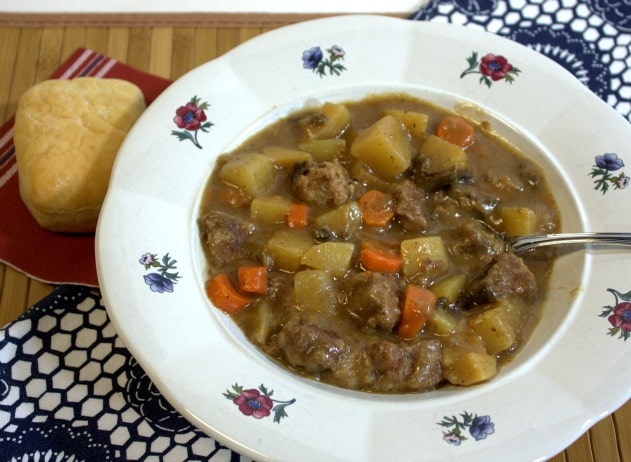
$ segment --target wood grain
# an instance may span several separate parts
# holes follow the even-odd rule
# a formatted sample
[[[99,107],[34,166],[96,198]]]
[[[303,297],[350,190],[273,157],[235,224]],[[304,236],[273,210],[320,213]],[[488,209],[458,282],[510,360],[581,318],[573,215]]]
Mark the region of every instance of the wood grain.
[[[156,27],[143,24],[142,26],[88,27],[0,27],[0,92],[0,117],[3,123],[14,114],[20,95],[35,83],[45,79],[78,47],[90,48],[138,68],[167,78],[176,79],[193,68],[225,53],[244,41],[273,28],[250,25],[243,27],[219,27],[200,24],[178,27],[163,25]],[[597,423],[571,446],[549,460],[555,462],[631,462],[631,402],[627,402],[621,409]],[[50,293],[52,286],[33,280],[13,268],[0,264],[0,326],[16,318],[29,307]]]

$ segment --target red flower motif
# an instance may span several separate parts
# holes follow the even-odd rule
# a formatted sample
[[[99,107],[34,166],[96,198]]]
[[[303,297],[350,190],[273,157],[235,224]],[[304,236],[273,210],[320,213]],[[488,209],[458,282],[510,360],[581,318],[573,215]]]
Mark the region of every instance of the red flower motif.
[[[233,402],[238,406],[243,415],[252,416],[257,419],[261,419],[270,415],[273,404],[272,400],[268,396],[261,394],[257,389],[251,389],[247,390],[244,390],[241,394],[234,398]]]
[[[618,304],[614,307],[613,312],[608,318],[609,322],[615,327],[631,333],[631,302],[624,302]]]
[[[202,125],[202,123],[206,121],[206,115],[204,111],[192,102],[188,102],[185,106],[180,106],[176,111],[176,115],[173,120],[178,127],[190,131],[196,131],[200,129]]]
[[[490,77],[494,82],[506,78],[507,74],[514,68],[505,57],[495,55],[490,53],[481,58],[479,68],[480,74]]]

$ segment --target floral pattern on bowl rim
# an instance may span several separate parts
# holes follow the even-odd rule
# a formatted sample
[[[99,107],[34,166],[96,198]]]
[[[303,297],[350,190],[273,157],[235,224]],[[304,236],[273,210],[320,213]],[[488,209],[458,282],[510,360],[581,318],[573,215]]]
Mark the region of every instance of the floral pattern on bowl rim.
[[[595,161],[589,174],[593,179],[594,189],[602,192],[603,196],[611,186],[614,190],[621,189],[625,189],[631,181],[631,179],[622,172],[617,175],[611,173],[617,171],[625,166],[624,161],[615,153],[605,153],[595,157]]]
[[[311,70],[320,77],[327,75],[334,75],[339,76],[347,68],[338,61],[344,60],[346,52],[339,45],[332,45],[330,48],[326,49],[327,57],[325,58],[320,46],[315,46],[302,52],[302,56],[303,68]]]
[[[223,394],[224,397],[232,401],[238,408],[241,413],[246,416],[251,416],[256,419],[262,419],[269,416],[273,411],[274,415],[273,422],[280,423],[281,419],[289,417],[285,409],[295,403],[296,399],[285,400],[283,401],[272,398],[274,391],[269,389],[262,384],[258,388],[246,389],[237,383],[232,386],[232,390],[228,389]]]
[[[208,103],[201,100],[198,96],[194,96],[186,104],[177,108],[172,121],[182,130],[172,130],[171,134],[177,137],[179,141],[183,141],[187,140],[193,143],[197,148],[202,149],[202,147],[198,140],[198,135],[199,131],[207,133],[214,124],[207,120],[206,111],[210,107]]]
[[[443,440],[452,445],[458,446],[464,441],[468,439],[463,432],[468,429],[469,434],[476,442],[484,439],[495,432],[495,425],[492,421],[489,415],[485,415],[481,416],[464,411],[458,417],[454,416],[445,416],[436,424],[448,430],[443,432]]]
[[[461,79],[470,74],[480,74],[479,82],[490,88],[494,82],[503,80],[511,85],[522,70],[514,66],[503,55],[496,55],[492,53],[488,53],[481,58],[478,58],[478,51],[473,51],[471,55],[466,60],[468,64],[468,68],[463,71],[460,75]]]
[[[169,292],[173,292],[173,287],[182,276],[177,272],[172,272],[177,269],[177,260],[172,259],[168,253],[164,254],[160,259],[157,254],[146,252],[140,257],[139,262],[147,271],[152,268],[157,269],[157,272],[153,272],[143,276],[145,283],[150,286],[150,291],[160,293]]]
[[[614,295],[615,301],[614,306],[608,305],[603,306],[602,311],[599,316],[607,319],[612,326],[608,331],[608,335],[613,337],[618,336],[618,338],[627,341],[631,336],[631,290],[625,293],[622,293],[614,289],[610,288],[606,290]]]

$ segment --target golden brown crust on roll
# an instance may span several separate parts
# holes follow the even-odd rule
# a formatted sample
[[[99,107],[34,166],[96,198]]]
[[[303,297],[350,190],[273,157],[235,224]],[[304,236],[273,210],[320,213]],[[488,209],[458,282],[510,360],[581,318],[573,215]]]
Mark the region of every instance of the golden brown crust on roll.
[[[145,109],[144,97],[139,88],[131,83],[124,80],[83,77],[70,80],[49,80],[36,85],[30,89],[20,98],[14,124],[14,139],[21,197],[30,212],[42,227],[55,231],[78,233],[94,231],[100,210],[109,182],[112,166],[121,143],[134,123]]]

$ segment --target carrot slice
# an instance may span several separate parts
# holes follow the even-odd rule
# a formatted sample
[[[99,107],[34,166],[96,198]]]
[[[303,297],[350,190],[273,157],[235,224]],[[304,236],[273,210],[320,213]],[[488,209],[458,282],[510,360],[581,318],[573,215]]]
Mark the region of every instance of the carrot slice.
[[[432,291],[410,283],[406,288],[402,304],[401,319],[397,329],[397,336],[403,339],[410,339],[417,335],[422,329],[427,321],[431,316],[434,310],[437,298]]]
[[[397,273],[402,265],[402,259],[399,254],[386,250],[368,246],[364,246],[360,251],[360,264],[367,270],[381,272]]]
[[[378,190],[369,190],[361,196],[358,202],[359,207],[362,213],[362,220],[365,225],[375,227],[382,227],[387,225],[394,216],[394,204],[391,196],[390,195]]]
[[[250,297],[240,293],[236,288],[228,275],[224,273],[222,273],[207,281],[205,288],[208,297],[215,306],[227,313],[234,314],[247,306],[251,301]]]
[[[460,117],[454,116],[445,116],[438,124],[436,135],[439,137],[444,139],[463,148],[470,146],[474,142],[475,136],[475,130],[473,126]]]
[[[306,204],[296,203],[291,203],[286,218],[286,222],[289,228],[296,228],[300,229],[306,227],[308,223],[309,209]]]
[[[255,294],[265,294],[267,290],[268,275],[266,266],[242,266],[237,269],[237,278],[239,290],[243,292]]]

